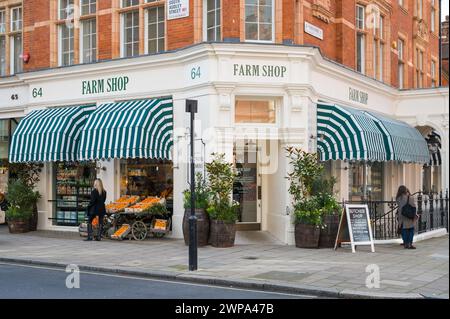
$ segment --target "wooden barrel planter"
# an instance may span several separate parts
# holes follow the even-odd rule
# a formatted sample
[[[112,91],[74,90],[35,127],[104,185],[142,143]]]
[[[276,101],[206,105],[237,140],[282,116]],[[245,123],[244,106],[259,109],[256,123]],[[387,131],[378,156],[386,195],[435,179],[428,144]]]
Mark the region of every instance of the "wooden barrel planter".
[[[322,248],[333,248],[335,244],[336,237],[338,232],[339,224],[339,216],[338,214],[335,214],[331,215],[325,215],[323,218],[324,223],[325,227],[322,228],[320,232],[319,247]]]
[[[36,203],[33,208],[33,212],[29,220],[29,230],[31,231],[35,231],[37,230],[38,216],[38,211]]]
[[[228,222],[217,220],[211,220],[210,233],[210,242],[213,247],[223,248],[232,247],[234,246],[236,231],[236,226],[235,222]]]
[[[195,214],[197,218],[197,243],[199,247],[208,245],[210,230],[210,222],[209,217],[205,210],[206,209],[195,209]],[[184,240],[186,245],[189,245],[189,217],[191,213],[191,209],[185,209],[183,220],[183,234]]]
[[[7,222],[9,230],[9,232],[14,234],[17,233],[25,233],[29,231],[29,220],[8,220]]]
[[[301,248],[319,248],[320,231],[320,227],[314,225],[304,224],[295,224],[295,239],[296,247]]]

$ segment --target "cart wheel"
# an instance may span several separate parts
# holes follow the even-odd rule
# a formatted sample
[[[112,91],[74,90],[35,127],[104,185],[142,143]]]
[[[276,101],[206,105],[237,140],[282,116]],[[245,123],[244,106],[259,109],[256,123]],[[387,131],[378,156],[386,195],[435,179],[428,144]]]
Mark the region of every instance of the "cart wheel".
[[[140,221],[135,221],[132,225],[132,234],[134,239],[137,240],[144,240],[147,236],[147,227],[144,222]]]

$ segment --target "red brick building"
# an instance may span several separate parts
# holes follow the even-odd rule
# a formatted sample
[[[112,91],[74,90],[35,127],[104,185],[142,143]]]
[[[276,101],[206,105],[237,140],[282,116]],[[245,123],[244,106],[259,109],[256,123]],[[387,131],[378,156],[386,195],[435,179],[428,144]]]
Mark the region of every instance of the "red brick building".
[[[439,1],[434,0],[213,0],[23,0],[0,0],[0,75],[5,76],[24,71],[28,71],[151,54],[178,49],[206,41],[277,43],[275,44],[318,46],[325,57],[393,86],[403,88],[415,88],[437,86],[439,75]],[[183,13],[181,18],[171,19],[169,12],[177,10],[177,3],[188,4],[188,12]]]

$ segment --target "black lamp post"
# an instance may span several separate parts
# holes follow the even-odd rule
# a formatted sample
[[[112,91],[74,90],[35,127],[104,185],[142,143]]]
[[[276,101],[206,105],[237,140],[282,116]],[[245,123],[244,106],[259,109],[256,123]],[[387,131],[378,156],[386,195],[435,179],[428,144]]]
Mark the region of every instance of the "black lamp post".
[[[195,114],[198,110],[198,100],[186,100],[186,112],[190,113],[190,142],[191,146],[190,153],[190,174],[191,172],[190,180],[191,202],[191,213],[189,219],[189,270],[192,271],[197,270],[198,266],[197,241],[197,218],[195,214],[195,192],[194,151],[194,122]]]

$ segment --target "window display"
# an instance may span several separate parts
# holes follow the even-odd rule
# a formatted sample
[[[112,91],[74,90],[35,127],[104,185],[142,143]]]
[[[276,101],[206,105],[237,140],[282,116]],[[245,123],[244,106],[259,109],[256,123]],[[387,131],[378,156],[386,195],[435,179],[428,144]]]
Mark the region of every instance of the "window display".
[[[85,220],[87,207],[89,203],[92,186],[96,177],[95,163],[91,162],[87,163],[74,163],[62,162],[54,164],[55,170],[55,182],[56,192],[55,209],[54,224],[58,225],[77,226]]]
[[[357,162],[350,165],[349,188],[349,201],[360,201],[369,199],[374,200],[382,200],[383,172],[383,163],[379,162],[367,163],[361,162]]]
[[[165,198],[167,209],[172,213],[173,199],[172,195],[173,187],[173,170],[172,163],[169,161],[150,159],[122,159],[120,163],[120,172],[121,176],[120,189],[120,196],[129,195],[140,196],[141,198],[148,197],[156,197]]]

